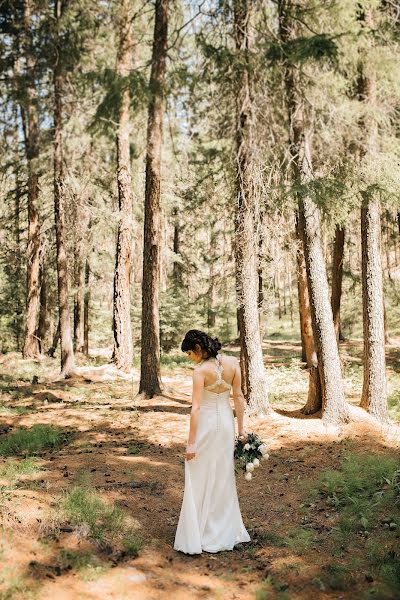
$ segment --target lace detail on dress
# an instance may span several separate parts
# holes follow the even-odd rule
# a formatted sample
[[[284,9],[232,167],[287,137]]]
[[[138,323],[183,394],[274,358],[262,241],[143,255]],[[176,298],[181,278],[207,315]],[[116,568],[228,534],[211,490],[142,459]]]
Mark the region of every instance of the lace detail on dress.
[[[224,390],[230,390],[232,384],[228,384],[222,377],[223,368],[220,355],[218,354],[216,357],[216,362],[215,366],[217,375],[217,379],[214,383],[204,387],[204,389],[208,391],[212,391],[216,389],[217,387],[222,386],[226,389]]]

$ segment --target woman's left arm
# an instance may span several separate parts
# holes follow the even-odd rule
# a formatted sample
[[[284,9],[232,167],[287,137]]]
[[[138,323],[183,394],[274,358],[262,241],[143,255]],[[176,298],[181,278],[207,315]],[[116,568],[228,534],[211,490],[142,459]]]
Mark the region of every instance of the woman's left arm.
[[[188,443],[185,454],[186,460],[190,460],[195,457],[196,449],[196,437],[202,393],[204,386],[204,376],[200,371],[194,370],[193,375],[192,405],[190,420],[190,425]]]

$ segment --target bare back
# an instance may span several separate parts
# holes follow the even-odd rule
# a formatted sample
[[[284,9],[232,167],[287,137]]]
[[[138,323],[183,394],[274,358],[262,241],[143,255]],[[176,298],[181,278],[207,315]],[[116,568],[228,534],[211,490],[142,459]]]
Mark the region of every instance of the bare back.
[[[219,354],[218,359],[212,358],[208,359],[201,365],[197,369],[201,372],[204,377],[204,388],[215,393],[221,393],[231,389],[235,374],[237,362],[236,358],[229,356]]]

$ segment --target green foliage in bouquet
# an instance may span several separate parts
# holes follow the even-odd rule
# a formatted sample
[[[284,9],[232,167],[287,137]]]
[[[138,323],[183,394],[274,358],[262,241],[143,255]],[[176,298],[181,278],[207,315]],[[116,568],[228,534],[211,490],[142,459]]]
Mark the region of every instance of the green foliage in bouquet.
[[[245,474],[245,479],[249,482],[252,478],[252,472],[259,466],[261,461],[267,459],[269,456],[266,445],[262,441],[256,433],[250,433],[245,441],[240,440],[238,437],[235,439],[234,458],[238,462],[235,466],[235,473],[239,470],[243,470]]]

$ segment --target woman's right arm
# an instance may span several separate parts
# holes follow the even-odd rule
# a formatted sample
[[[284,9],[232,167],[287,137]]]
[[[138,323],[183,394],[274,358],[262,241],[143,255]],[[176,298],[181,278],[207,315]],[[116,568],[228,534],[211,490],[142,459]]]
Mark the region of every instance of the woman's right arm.
[[[238,427],[238,432],[239,436],[248,436],[243,426],[244,414],[246,406],[246,402],[242,392],[241,385],[241,372],[239,360],[235,359],[235,371],[233,380],[232,385],[232,391],[237,421]]]

